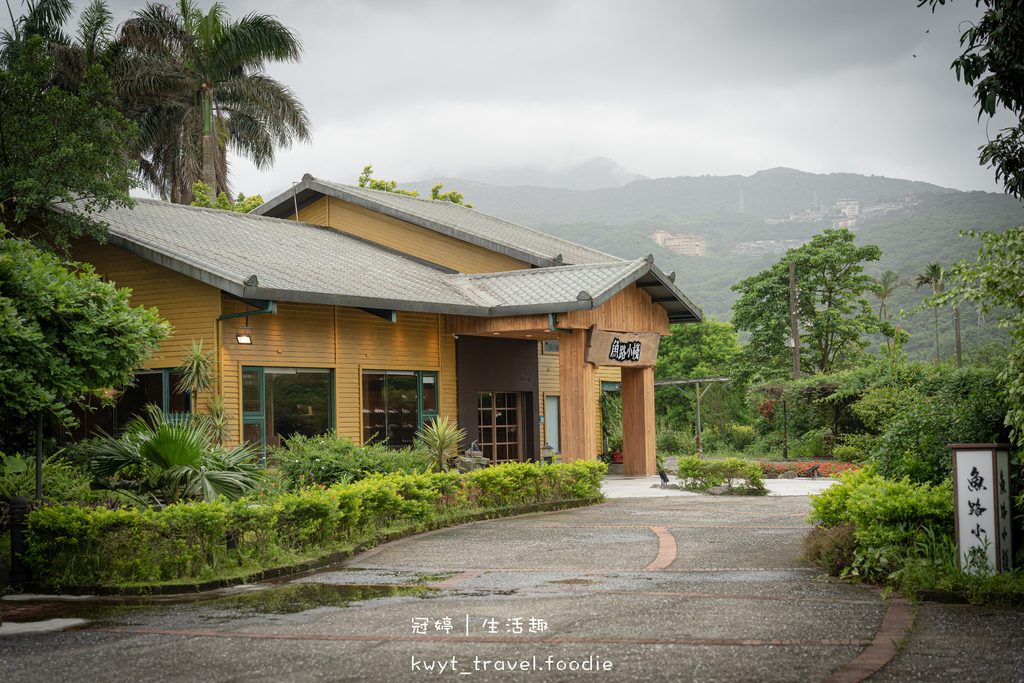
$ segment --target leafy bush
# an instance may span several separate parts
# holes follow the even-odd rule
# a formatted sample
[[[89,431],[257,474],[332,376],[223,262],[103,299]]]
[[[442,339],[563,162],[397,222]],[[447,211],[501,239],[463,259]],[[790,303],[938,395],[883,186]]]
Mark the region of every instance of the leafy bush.
[[[308,437],[298,434],[284,440],[284,446],[276,450],[271,457],[271,463],[277,467],[283,475],[285,486],[294,490],[301,487],[320,485],[327,486],[358,481],[370,475],[398,473],[413,474],[430,468],[429,457],[422,451],[411,449],[388,449],[382,444],[357,445],[350,439],[332,432],[314,437]]]
[[[833,575],[839,575],[853,564],[857,545],[855,534],[856,527],[852,524],[843,524],[829,527],[815,527],[804,537],[803,542],[804,555],[807,560],[823,568]]]
[[[926,526],[941,535],[952,534],[953,512],[952,482],[948,480],[938,485],[913,483],[908,477],[898,481],[886,479],[871,466],[843,476],[839,482],[820,494],[811,497],[811,513],[808,521],[824,526],[834,526],[853,522],[856,526],[857,541],[863,546],[907,545],[912,542],[917,531]]]
[[[723,460],[705,459],[695,456],[679,458],[677,475],[682,481],[683,488],[702,492],[714,486],[725,484],[736,492],[756,495],[764,493],[763,473],[757,463],[738,458],[728,458]]]
[[[426,452],[433,466],[439,473],[454,468],[454,462],[459,455],[459,445],[466,437],[466,431],[458,428],[454,421],[449,421],[449,417],[435,418],[430,423],[423,425],[420,431],[416,435],[419,442]]]
[[[656,451],[673,455],[684,454],[691,454],[696,452],[696,444],[694,436],[685,432],[666,428],[664,429],[659,429],[656,436]]]
[[[593,462],[576,462],[564,465],[512,464],[492,467],[465,475],[454,472],[422,474],[371,475],[353,484],[307,486],[294,492],[265,493],[233,502],[218,501],[171,505],[161,510],[139,509],[98,509],[69,505],[36,508],[29,513],[27,537],[29,550],[26,559],[36,579],[58,588],[69,585],[114,584],[210,579],[231,572],[245,571],[300,557],[297,553],[321,552],[361,538],[373,538],[381,529],[398,524],[419,523],[480,509],[570,498],[598,498],[605,465]]]
[[[142,501],[170,505],[186,499],[212,500],[219,497],[234,500],[256,487],[264,472],[254,461],[258,452],[251,444],[242,444],[228,450],[214,444],[206,425],[200,421],[173,421],[159,407],[148,405],[146,419],[139,415],[131,421],[122,436],[115,437],[105,434],[84,446],[82,450],[89,458],[89,468],[100,487],[134,494]]]

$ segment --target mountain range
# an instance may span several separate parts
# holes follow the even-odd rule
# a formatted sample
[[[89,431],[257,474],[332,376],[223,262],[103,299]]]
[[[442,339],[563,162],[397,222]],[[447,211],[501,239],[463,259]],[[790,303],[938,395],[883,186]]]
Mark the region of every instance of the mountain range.
[[[731,306],[737,295],[730,287],[784,258],[781,254],[731,254],[737,243],[758,240],[807,240],[833,225],[828,221],[766,223],[765,218],[784,217],[808,208],[831,206],[840,198],[859,199],[861,206],[913,195],[900,209],[872,218],[860,218],[854,228],[858,244],[876,244],[884,251],[880,262],[865,264],[865,272],[873,276],[892,268],[911,284],[928,263],[938,262],[945,266],[977,254],[978,242],[959,236],[960,231],[974,229],[998,232],[1024,224],[1024,204],[1011,196],[982,192],[963,192],[918,181],[846,173],[816,174],[778,167],[746,176],[707,176],[633,180],[625,185],[583,190],[532,185],[504,186],[457,178],[437,178],[399,186],[426,194],[440,181],[446,190],[460,191],[476,209],[625,258],[636,258],[651,252],[662,270],[676,272],[676,284],[710,316],[726,322],[732,318]],[[934,315],[930,309],[915,312],[930,289],[900,288],[889,303],[890,310],[908,313],[893,320],[913,335],[905,348],[912,359],[926,360],[935,356]],[[961,305],[964,345],[979,347],[991,341],[1006,342],[1006,332],[997,328],[993,317],[985,318],[973,304]],[[702,236],[706,240],[707,257],[682,256],[657,245],[650,236],[657,230]],[[940,311],[940,346],[945,354],[952,351],[952,308]],[[589,165],[589,169],[623,169],[613,162]]]

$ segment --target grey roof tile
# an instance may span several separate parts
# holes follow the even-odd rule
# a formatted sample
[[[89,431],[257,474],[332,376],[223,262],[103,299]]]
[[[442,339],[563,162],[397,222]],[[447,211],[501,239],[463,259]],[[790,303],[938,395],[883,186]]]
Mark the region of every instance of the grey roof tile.
[[[315,178],[307,174],[293,192],[289,191],[270,200],[257,209],[256,213],[285,217],[294,214],[293,204],[297,197],[305,196],[310,199],[316,193],[332,196],[443,234],[540,266],[554,265],[553,260],[560,255],[564,264],[604,263],[623,259],[453,203],[351,186]]]
[[[335,229],[269,217],[171,204],[157,200],[139,199],[134,209],[112,208],[93,217],[108,223],[110,243],[240,297],[350,306],[486,316],[559,312],[596,308],[633,281],[657,276],[658,282],[668,281],[645,259],[602,262],[471,275],[460,274]],[[679,304],[685,303],[684,318],[694,307],[678,292]],[[257,288],[243,284],[254,274],[259,279]]]

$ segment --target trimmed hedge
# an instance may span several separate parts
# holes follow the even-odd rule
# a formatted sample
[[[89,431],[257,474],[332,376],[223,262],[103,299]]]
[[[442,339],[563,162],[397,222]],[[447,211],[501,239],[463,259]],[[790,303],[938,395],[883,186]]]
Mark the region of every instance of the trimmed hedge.
[[[372,537],[391,525],[416,523],[505,506],[579,498],[600,498],[600,483],[607,467],[601,462],[576,462],[559,465],[517,463],[487,468],[463,475],[454,472],[407,475],[373,475],[353,484],[307,488],[294,493],[284,493],[262,503],[258,496],[229,503],[215,501],[173,505],[163,509],[94,509],[69,505],[40,508],[28,514],[26,561],[36,581],[59,589],[64,586],[145,583],[206,579],[249,567],[256,571],[288,553],[307,553]]]

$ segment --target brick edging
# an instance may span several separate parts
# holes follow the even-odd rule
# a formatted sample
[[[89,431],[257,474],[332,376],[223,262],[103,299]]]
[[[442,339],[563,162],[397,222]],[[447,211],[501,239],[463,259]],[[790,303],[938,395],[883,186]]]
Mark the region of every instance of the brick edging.
[[[910,601],[904,598],[889,598],[880,628],[871,642],[857,657],[840,669],[824,679],[821,683],[858,683],[871,676],[891,661],[909,635],[914,623],[914,616]]]

